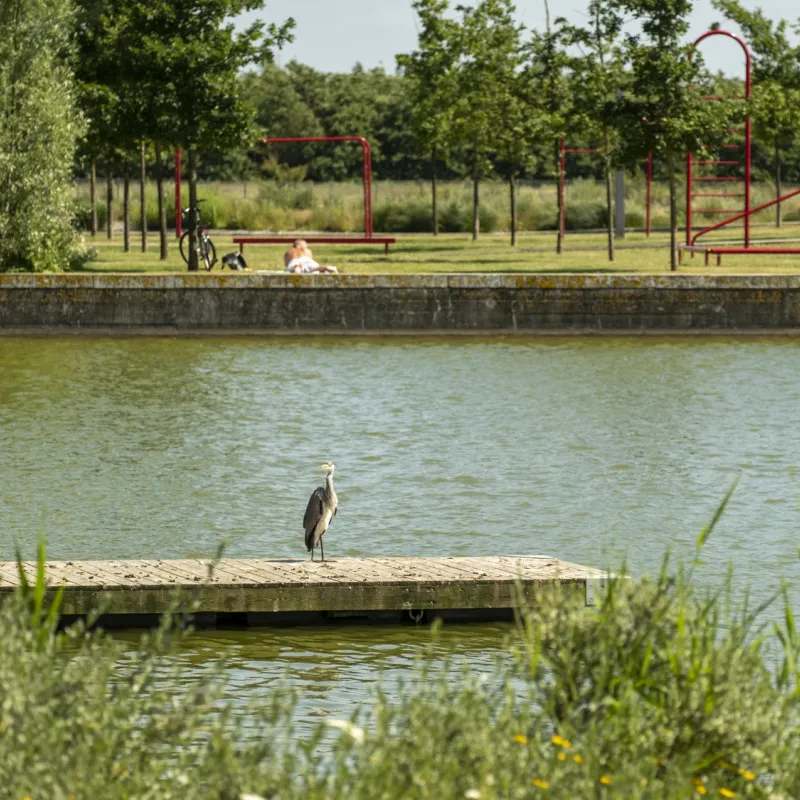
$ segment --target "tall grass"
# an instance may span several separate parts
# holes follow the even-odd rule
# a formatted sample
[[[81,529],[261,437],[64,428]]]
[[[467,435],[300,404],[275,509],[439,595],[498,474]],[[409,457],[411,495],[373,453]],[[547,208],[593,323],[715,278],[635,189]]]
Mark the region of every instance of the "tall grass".
[[[693,566],[671,569],[667,559],[658,577],[636,581],[615,577],[596,608],[586,609],[555,588],[521,611],[519,624],[493,674],[425,667],[404,688],[376,690],[371,708],[356,709],[350,719],[324,722],[310,735],[298,738],[291,725],[292,696],[278,691],[246,714],[222,701],[226,673],[222,665],[203,681],[191,678],[171,655],[184,632],[176,618],[166,618],[160,629],[142,637],[137,654],[124,656],[112,640],[79,624],[57,630],[58,595],[46,602],[42,567],[35,582],[11,595],[0,608],[0,782],[6,798],[161,798],[211,797],[237,800],[247,795],[284,800],[373,800],[377,798],[504,800],[508,798],[663,798],[718,797],[786,798],[800,796],[800,640],[786,595],[779,621],[765,628],[760,610],[731,603],[730,580],[717,592],[700,591],[693,584]],[[332,751],[320,756],[320,743],[333,732]],[[698,557],[714,523],[698,536]]]
[[[363,230],[363,196],[361,183],[304,183],[280,185],[273,181],[252,181],[248,183],[202,183],[198,194],[206,200],[202,212],[204,224],[216,229],[343,232]],[[388,232],[424,233],[431,231],[432,221],[429,185],[419,182],[376,182],[373,192],[375,231]],[[607,217],[603,186],[591,180],[579,180],[568,183],[566,222],[569,231],[603,228]],[[519,186],[517,205],[518,229],[524,231],[553,230],[556,225],[555,187],[551,185]],[[471,231],[472,186],[465,182],[445,182],[439,187],[440,231],[454,233]],[[481,190],[481,229],[486,232],[510,230],[508,187],[500,182],[486,181]],[[642,228],[645,224],[645,187],[643,177],[632,177],[626,182],[626,226]],[[666,185],[653,184],[652,227],[667,227],[669,223],[668,192]],[[87,229],[90,217],[87,184],[81,183],[76,186],[76,211],[80,225]],[[158,228],[155,185],[146,188],[148,229]],[[754,184],[753,206],[773,198],[773,190],[770,184]],[[784,205],[784,220],[800,221],[800,200],[798,196]],[[703,207],[718,209],[734,204],[737,209],[742,201],[708,197]],[[167,192],[167,215],[170,228],[175,224],[174,191]],[[774,209],[767,209],[755,217],[756,222],[770,223],[774,218]],[[696,224],[720,221],[722,215],[708,215],[695,217]],[[140,226],[137,198],[132,202],[131,216],[135,227]],[[105,203],[99,200],[97,206],[100,228],[105,224]],[[117,191],[113,209],[114,218],[119,222],[122,211]],[[134,185],[131,197],[137,197]]]

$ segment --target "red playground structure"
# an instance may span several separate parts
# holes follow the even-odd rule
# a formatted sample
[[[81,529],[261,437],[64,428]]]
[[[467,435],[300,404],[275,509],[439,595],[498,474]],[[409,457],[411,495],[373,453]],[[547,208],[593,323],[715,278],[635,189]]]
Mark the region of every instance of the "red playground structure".
[[[707,265],[711,254],[716,255],[719,266],[723,254],[800,254],[800,248],[752,246],[750,224],[752,215],[762,210],[800,194],[800,190],[796,190],[755,207],[751,207],[751,120],[748,112],[744,127],[744,141],[726,143],[723,148],[731,153],[731,157],[726,159],[695,160],[692,153],[687,153],[686,164],[686,243],[680,246],[680,252],[703,253]],[[743,220],[744,233],[742,246],[698,244],[700,237],[731,224]],[[752,71],[751,54],[744,40],[732,33],[722,30],[711,30],[700,36],[694,43],[695,48],[707,38],[718,35],[730,38],[741,46],[745,56],[745,101],[749,101],[752,96]],[[742,198],[742,209],[726,208],[721,209],[695,208],[694,199],[707,197],[728,198]],[[695,175],[694,166],[725,166],[742,168],[739,175]],[[732,214],[728,218],[700,229],[697,233],[693,233],[693,215],[707,215],[711,214]],[[719,188],[713,191],[696,191],[694,186],[698,184],[711,184],[710,189]],[[725,99],[716,95],[706,95],[703,99],[711,101]],[[741,128],[731,128],[728,132],[733,134],[742,133]],[[741,189],[734,187],[736,191],[729,191],[725,188],[740,183]]]
[[[366,138],[359,136],[323,136],[319,137],[269,137],[259,140],[264,143],[354,142],[361,143],[363,155],[363,191],[364,213],[364,233],[360,236],[355,235],[307,236],[301,235],[247,236],[238,236],[233,238],[233,242],[239,245],[239,252],[243,252],[244,244],[273,244],[290,243],[300,236],[310,243],[353,244],[383,244],[385,254],[389,254],[389,246],[397,241],[395,237],[375,237],[373,227],[372,200],[372,165],[370,144]],[[180,208],[181,162],[179,148],[176,153],[175,183],[176,187],[176,207]],[[177,235],[180,236],[180,213],[176,220]]]

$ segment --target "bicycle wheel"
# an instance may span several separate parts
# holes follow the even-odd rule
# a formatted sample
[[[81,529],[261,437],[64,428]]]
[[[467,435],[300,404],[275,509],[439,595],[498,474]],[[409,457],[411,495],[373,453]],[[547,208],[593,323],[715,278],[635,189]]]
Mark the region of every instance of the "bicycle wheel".
[[[184,261],[188,266],[189,262],[190,235],[190,231],[186,230],[182,235],[179,244],[180,253]]]
[[[210,238],[206,235],[202,234],[199,239],[198,244],[198,250],[199,260],[204,264],[206,271],[210,271],[216,262],[217,260],[215,248]]]

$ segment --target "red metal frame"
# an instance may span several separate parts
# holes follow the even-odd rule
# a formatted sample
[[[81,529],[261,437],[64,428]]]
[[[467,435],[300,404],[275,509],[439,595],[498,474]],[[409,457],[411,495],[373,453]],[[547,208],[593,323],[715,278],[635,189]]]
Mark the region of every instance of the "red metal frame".
[[[361,143],[363,152],[363,182],[364,204],[364,226],[365,238],[370,239],[373,235],[372,194],[372,175],[371,148],[368,140],[360,136],[322,136],[320,137],[268,137],[260,140],[265,143],[292,143],[315,142],[336,142],[355,141]]]
[[[751,120],[748,112],[745,124],[745,134],[743,160],[718,159],[693,161],[693,153],[688,152],[686,158],[686,246],[693,246],[699,237],[709,232],[739,219],[744,219],[744,248],[750,248],[750,216],[756,209],[751,209]],[[743,39],[732,33],[722,30],[710,30],[699,36],[693,44],[695,49],[706,39],[712,36],[720,35],[731,39],[740,45],[745,55],[745,101],[752,97],[752,61],[749,49]],[[737,214],[735,209],[694,209],[693,199],[697,197],[744,197],[744,210]],[[693,176],[693,165],[744,165],[744,178],[721,176]],[[694,192],[695,182],[740,182],[744,181],[744,191],[740,193],[714,192]],[[704,214],[735,213],[735,216],[714,225],[705,227],[693,236],[693,213]],[[722,147],[729,150],[742,148],[741,144],[727,143]],[[709,95],[702,98],[708,100],[718,100],[722,97]],[[728,128],[729,133],[739,132],[739,128]],[[693,52],[689,52],[689,59],[692,60]]]

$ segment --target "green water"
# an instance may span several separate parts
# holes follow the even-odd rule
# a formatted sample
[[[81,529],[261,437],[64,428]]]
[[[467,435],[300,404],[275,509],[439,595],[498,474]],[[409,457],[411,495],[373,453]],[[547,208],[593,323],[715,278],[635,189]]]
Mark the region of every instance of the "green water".
[[[624,556],[634,573],[657,569],[665,549],[690,555],[697,533],[740,470],[742,483],[707,548],[701,580],[714,582],[732,561],[739,586],[751,586],[758,599],[787,579],[798,586],[799,492],[792,473],[800,451],[800,342],[786,339],[386,339],[0,339],[0,560],[12,558],[14,540],[32,554],[37,536],[44,533],[52,559],[209,556],[224,539],[230,556],[304,556],[301,522],[306,500],[319,481],[316,464],[335,459],[340,510],[326,538],[326,556],[545,554],[596,566],[618,565]],[[288,672],[305,697],[301,712],[309,718],[353,707],[380,669],[402,676],[427,644],[427,633],[410,628],[332,628],[197,634],[184,655],[199,673],[210,657],[223,652],[234,658],[232,693],[241,698],[267,689]],[[434,657],[453,648],[472,664],[489,666],[504,633],[499,627],[474,625],[451,629]]]

